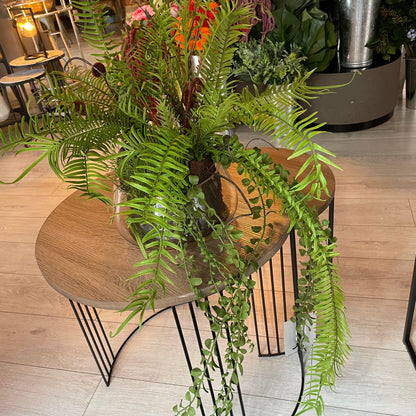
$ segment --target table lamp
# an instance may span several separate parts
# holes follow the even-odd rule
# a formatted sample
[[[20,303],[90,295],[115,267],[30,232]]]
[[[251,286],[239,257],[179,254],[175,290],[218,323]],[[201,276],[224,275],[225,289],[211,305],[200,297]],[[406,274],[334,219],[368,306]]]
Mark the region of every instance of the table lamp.
[[[31,8],[22,8],[8,8],[9,15],[12,21],[13,27],[15,28],[26,59],[35,59],[41,56],[47,57],[46,49],[41,34],[38,21],[35,18]]]

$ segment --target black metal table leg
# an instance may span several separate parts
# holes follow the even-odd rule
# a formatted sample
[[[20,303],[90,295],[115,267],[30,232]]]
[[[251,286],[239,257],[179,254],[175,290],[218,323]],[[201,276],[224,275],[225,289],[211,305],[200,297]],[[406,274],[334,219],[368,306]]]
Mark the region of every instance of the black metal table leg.
[[[277,306],[279,302],[276,295],[275,278],[276,278],[274,270],[275,262],[271,259],[266,265],[259,269],[258,274],[260,288],[260,304],[257,304],[253,293],[251,298],[257,345],[258,354],[260,357],[282,355],[284,352],[279,343],[279,338],[283,328],[279,328],[279,321],[285,322],[287,319],[287,302],[286,295],[284,263],[283,258],[283,248],[280,249],[280,268],[282,291],[281,302],[283,306],[283,316],[279,317]],[[260,342],[258,316],[260,314],[264,317],[263,327],[266,339],[266,352],[263,352],[264,348]],[[264,282],[266,270],[268,268],[269,276],[269,282],[271,289],[271,302],[267,302],[265,295]],[[276,339],[276,343],[272,343],[272,339]]]
[[[97,313],[96,309],[69,300],[90,350],[96,363],[101,375],[107,386],[109,385],[110,381],[112,367],[115,360],[115,356]]]
[[[406,318],[403,338],[403,342],[405,345],[416,370],[416,359],[415,346],[412,344],[410,339],[413,325],[415,309],[416,307],[416,258],[415,260],[411,286],[408,305]]]
[[[190,355],[176,308],[172,306],[172,310],[179,335],[187,364],[190,374],[193,368]],[[194,331],[203,362],[204,358],[202,351],[203,345],[199,328],[195,313],[194,307],[192,302],[188,303],[188,304]],[[217,359],[217,364],[222,378],[224,375],[224,368],[220,350],[218,343],[215,341],[215,352]],[[208,379],[208,389],[213,406],[215,407],[216,400],[213,385],[212,387],[211,376],[207,370],[206,375]],[[240,384],[238,383],[236,387],[241,413],[242,416],[246,416],[242,393]],[[199,396],[200,404],[200,410],[202,415],[205,415],[205,411],[200,397]],[[230,334],[228,328],[226,330],[227,341],[230,342]],[[230,416],[234,416],[234,410],[231,408]],[[215,339],[215,333],[211,331],[211,336]],[[208,305],[208,313],[210,313],[210,309]],[[193,382],[195,380],[191,377]]]
[[[252,310],[254,321],[258,353],[259,357],[281,355],[286,352],[280,347],[279,338],[279,334],[283,332],[279,327],[279,322],[286,322],[288,318],[288,309],[286,291],[286,279],[284,267],[283,245],[280,250],[280,268],[282,291],[282,295],[281,299],[283,308],[283,318],[278,316],[277,306],[279,303],[276,297],[275,286],[275,279],[273,265],[273,259],[269,259],[269,268],[271,292],[271,301],[267,301],[265,296],[264,279],[265,270],[266,266],[264,266],[257,272],[260,295],[259,303],[254,296],[254,291],[252,298]],[[294,294],[294,301],[296,301],[298,294],[298,286],[297,251],[296,232],[294,228],[290,232],[289,238],[290,242],[291,270]],[[328,206],[328,217],[330,232],[330,241],[334,237],[334,229],[335,193]],[[263,346],[258,333],[263,329],[265,341]],[[264,318],[263,328],[259,326],[259,315]],[[277,341],[276,345],[271,341],[275,338]]]
[[[81,304],[70,299],[69,301],[91,352],[101,375],[107,387],[109,386],[113,370],[118,357],[122,349],[131,338],[142,326],[138,326],[127,336],[115,354],[113,350],[98,314],[96,308]],[[145,320],[142,324],[143,325],[156,316],[168,308],[160,310]]]
[[[172,309],[173,314],[179,335],[181,343],[185,356],[185,357],[189,372],[191,375],[192,381],[194,384],[194,379],[191,373],[193,368],[192,365],[188,349],[186,343],[181,324],[178,316],[177,311],[175,306],[173,306]],[[202,415],[205,416],[205,413],[203,405],[201,400],[200,399],[199,408],[200,410]]]
[[[282,295],[277,299],[275,283],[276,279],[275,266],[278,260],[274,259],[269,260],[268,266],[261,267],[257,274],[260,293],[260,305],[255,300],[254,292],[252,295],[252,311],[254,319],[258,353],[259,357],[271,357],[285,354],[285,351],[280,347],[279,338],[280,333],[279,326],[288,320],[288,296],[292,296],[287,291],[287,278],[291,279],[293,286],[293,302],[295,302],[298,296],[298,281],[296,233],[295,229],[292,229],[289,236],[290,252],[291,276],[287,276],[285,272],[284,263],[283,246],[280,250],[280,274]],[[303,394],[305,383],[305,366],[303,360],[303,350],[298,346],[297,351],[301,368],[301,385],[297,403],[293,411],[292,416],[296,414]],[[260,313],[263,317],[264,321],[264,330],[266,339],[265,346],[260,344],[258,316]],[[265,291],[264,277],[267,267],[270,277],[271,299],[266,299]],[[283,316],[279,316],[277,308],[280,299],[283,309]],[[330,216],[330,224],[333,224],[333,202],[331,202],[330,208],[332,213]],[[276,346],[272,341],[272,337],[276,339]]]
[[[191,301],[188,305],[191,316],[192,321],[196,337],[197,337],[198,346],[201,354],[201,357],[203,357],[203,345],[200,333],[198,324],[193,306],[192,302]],[[209,390],[212,402],[215,403],[215,395],[211,380],[211,379],[208,368],[207,369],[205,373],[206,377],[207,377]],[[204,358],[203,362],[205,366],[206,360]]]
[[[257,345],[258,354],[260,357],[275,356],[285,354],[284,349],[280,346],[279,338],[284,331],[284,322],[288,321],[290,304],[296,300],[298,291],[297,281],[298,277],[296,245],[296,234],[293,228],[290,235],[291,271],[291,277],[285,271],[284,251],[282,246],[279,255],[279,260],[275,257],[269,260],[268,264],[259,269],[257,273],[260,296],[258,301],[256,301],[254,290],[251,298]],[[266,299],[265,276],[268,272],[269,275],[268,282],[270,286],[271,295]],[[280,268],[281,296],[276,293],[276,283]],[[293,295],[287,291],[287,279],[291,279],[294,291]],[[279,316],[277,305],[282,305],[283,311],[282,316]],[[261,340],[259,333],[263,328],[265,341]],[[259,324],[260,315],[264,320],[262,328]],[[280,260],[280,267],[276,267]]]

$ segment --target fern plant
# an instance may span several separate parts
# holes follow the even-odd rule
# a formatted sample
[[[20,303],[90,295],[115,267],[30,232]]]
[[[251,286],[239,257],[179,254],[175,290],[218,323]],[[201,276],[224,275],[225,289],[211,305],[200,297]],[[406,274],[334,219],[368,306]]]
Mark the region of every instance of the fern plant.
[[[141,324],[145,309],[154,309],[155,295],[171,283],[168,277],[173,265],[181,265],[216,337],[206,340],[200,367],[192,370],[194,383],[173,412],[179,415],[193,415],[200,402],[200,391],[205,388],[208,369],[215,367],[216,340],[229,334],[225,357],[226,367],[214,409],[217,414],[229,414],[245,355],[252,347],[245,322],[250,313],[250,295],[255,283],[248,278],[248,271],[256,269],[260,246],[268,244],[273,225],[267,220],[277,200],[299,234],[305,259],[295,311],[300,349],[304,343],[306,328],[316,323],[317,339],[312,351],[313,364],[309,367],[310,381],[300,412],[313,408],[322,415],[321,388],[327,386],[332,387],[348,356],[348,334],[340,282],[333,260],[337,253],[334,239],[328,243],[330,229],[306,203],[311,197],[320,198],[328,191],[320,166],[322,162],[334,165],[328,158],[332,154],[312,141],[319,129],[313,116],[298,121],[303,110],[301,104],[320,92],[305,85],[308,75],[295,77],[290,85],[270,86],[262,93],[235,92],[231,81],[233,55],[252,15],[250,6],[227,1],[217,3],[205,1],[181,0],[174,5],[164,1],[143,10],[142,19],[131,24],[121,45],[116,44],[106,30],[105,15],[97,0],[73,0],[84,28],[84,36],[99,52],[96,63],[90,68],[80,66],[51,78],[52,89],[45,88],[42,99],[55,107],[57,111],[32,118],[10,133],[8,138],[2,135],[0,153],[36,151],[41,155],[16,180],[20,180],[45,157],[56,175],[86,197],[114,204],[109,194],[115,184],[127,193],[124,214],[143,256],[132,279],[136,279],[137,287],[124,311],[130,312],[118,332],[135,316]],[[225,222],[208,204],[192,166],[194,161],[206,161],[226,167],[235,164],[241,180],[256,236],[243,246],[242,232],[234,228],[232,222]],[[294,157],[308,153],[309,157],[298,173],[306,173],[302,181],[288,182],[287,172],[259,149],[245,149],[236,135],[223,134],[231,125],[242,123],[281,139],[284,146],[295,148]],[[193,257],[188,254],[188,236],[192,236],[207,266],[205,279],[218,295],[218,305],[211,307],[200,292],[201,278],[195,270]],[[201,217],[209,225],[215,246],[209,245],[198,224]],[[225,262],[219,260],[218,252],[225,253]],[[316,315],[316,322],[312,322],[311,311]]]

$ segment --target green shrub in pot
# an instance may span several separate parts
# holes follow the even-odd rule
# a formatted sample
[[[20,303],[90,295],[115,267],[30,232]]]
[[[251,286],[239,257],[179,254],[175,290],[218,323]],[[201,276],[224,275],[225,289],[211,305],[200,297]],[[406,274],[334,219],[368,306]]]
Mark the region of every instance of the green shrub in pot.
[[[379,10],[374,39],[372,39],[368,46],[374,49],[376,53],[380,54],[385,61],[390,61],[392,57],[396,57],[401,51],[402,46],[404,46],[407,58],[413,58],[416,54],[416,0],[382,0]]]
[[[246,42],[239,42],[234,60],[234,65],[238,74],[244,78],[251,77],[252,82],[262,79],[267,83],[281,82],[281,75],[292,78],[295,70],[300,74],[313,70],[319,72],[324,71],[330,64],[336,53],[337,41],[337,34],[334,26],[326,13],[319,9],[315,0],[272,0],[269,12],[265,3],[262,9],[261,21],[253,26],[247,36]],[[268,18],[273,17],[272,24],[265,25],[264,20]],[[277,77],[269,74],[280,74]],[[285,71],[280,70],[284,67]]]

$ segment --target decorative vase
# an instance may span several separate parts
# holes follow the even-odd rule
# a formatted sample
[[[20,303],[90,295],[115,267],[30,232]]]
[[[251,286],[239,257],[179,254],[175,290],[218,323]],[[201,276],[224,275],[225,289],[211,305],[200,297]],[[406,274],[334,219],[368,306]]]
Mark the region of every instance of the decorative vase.
[[[342,67],[349,68],[365,68],[371,65],[373,52],[370,48],[366,47],[373,37],[381,0],[339,0],[340,50],[340,62]]]
[[[238,197],[238,192],[236,186],[230,179],[228,172],[220,165],[216,165],[211,162],[209,167],[204,166],[204,161],[193,161],[190,165],[190,173],[201,178],[198,185],[204,194],[207,207],[200,204],[196,197],[193,202],[195,209],[205,211],[209,208],[214,209],[218,217],[223,221],[227,221],[233,218],[237,207]],[[115,207],[114,224],[121,236],[131,243],[136,245],[137,243],[135,236],[127,224],[125,212],[129,208],[119,205],[127,199],[126,193],[117,186],[114,191],[113,199]],[[211,228],[203,217],[197,220],[198,226],[204,236],[211,234]],[[134,223],[135,229],[140,235],[144,235],[151,229],[151,225],[141,225]],[[186,235],[188,242],[193,240],[191,235]],[[156,205],[155,208],[163,208]]]
[[[405,80],[406,86],[406,107],[412,109],[416,109],[416,58],[406,58],[406,71]]]

